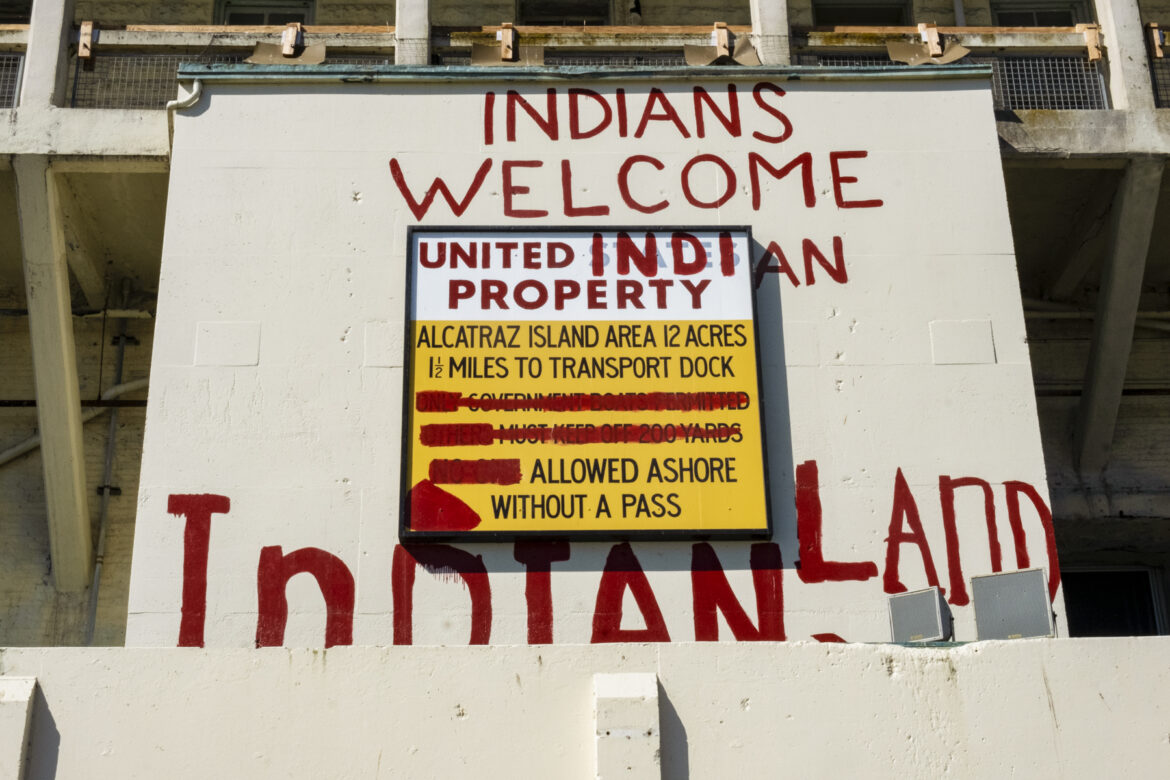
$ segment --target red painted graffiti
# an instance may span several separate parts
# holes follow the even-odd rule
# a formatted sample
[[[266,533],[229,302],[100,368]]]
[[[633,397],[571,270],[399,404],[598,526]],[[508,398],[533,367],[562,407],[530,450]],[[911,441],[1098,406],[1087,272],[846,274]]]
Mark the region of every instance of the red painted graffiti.
[[[800,559],[799,557],[798,575],[803,583],[817,583],[829,581],[867,580],[877,575],[878,571],[876,564],[868,561],[858,562],[825,561],[822,550],[823,517],[819,493],[818,467],[815,460],[809,460],[796,467],[796,493],[797,531]]]
[[[717,610],[722,613],[736,641],[783,641],[785,637],[783,610],[782,563],[780,547],[773,543],[756,543],[751,546],[750,565],[756,598],[758,627],[753,624],[732,590],[714,549],[708,543],[699,543],[692,546],[691,571],[695,641],[718,641]]]
[[[887,544],[883,584],[886,593],[893,594],[908,591],[906,585],[901,581],[899,573],[901,546],[908,543],[916,545],[921,555],[927,582],[930,586],[938,586],[939,582],[926,536],[921,522],[918,508],[912,493],[900,467],[895,474],[894,496],[888,535],[886,539]]]
[[[483,411],[541,411],[564,412],[613,411],[673,411],[686,412],[748,409],[751,397],[745,392],[665,392],[605,394],[597,393],[575,393],[560,395],[535,395],[524,398],[500,398],[468,397],[459,392],[435,391],[418,391],[415,396],[415,408],[417,412],[434,413],[454,412],[464,408]]]
[[[591,643],[630,642],[670,642],[669,634],[655,595],[631,546],[627,542],[613,547],[608,556],[602,573],[595,604]],[[622,606],[624,594],[627,589],[631,592],[642,615],[646,627],[642,629],[621,629],[623,613]]]
[[[207,570],[209,550],[211,514],[227,514],[230,510],[230,500],[227,496],[212,494],[173,494],[168,497],[168,510],[170,514],[185,516],[186,520],[184,537],[183,580],[180,628],[178,642],[178,647],[203,647],[206,610]]]
[[[551,563],[567,561],[570,557],[570,546],[568,542],[549,541],[545,542],[517,542],[514,547],[514,559],[526,566],[526,581],[525,594],[527,609],[527,631],[529,644],[551,644],[553,640],[553,606],[551,588]]]
[[[511,485],[520,483],[522,477],[519,459],[483,459],[477,460],[437,459],[431,461],[428,468],[428,474],[430,481],[436,484],[482,484]]]
[[[718,641],[720,614],[736,641],[780,641],[786,638],[781,547],[774,542],[751,543],[749,567],[756,602],[754,622],[733,589],[714,546],[703,541],[692,545],[690,567],[695,641]],[[299,573],[313,576],[326,606],[324,646],[352,644],[356,593],[354,575],[341,557],[310,546],[285,553],[280,546],[263,546],[257,564],[257,646],[283,645],[289,613],[287,583]],[[483,557],[446,544],[396,544],[392,556],[390,578],[393,613],[393,643],[407,645],[413,642],[414,587],[419,567],[439,577],[454,577],[466,588],[470,603],[470,644],[490,642],[493,610],[489,573]],[[610,548],[598,583],[592,622],[591,642],[670,642],[670,636],[657,597],[631,544],[622,542]],[[167,511],[184,519],[181,611],[178,645],[203,646],[207,608],[208,564],[212,514],[227,514],[233,505],[227,496],[212,494],[175,494],[168,496]],[[875,562],[826,560],[822,549],[824,525],[816,460],[808,460],[796,467],[795,499],[799,578],[804,584],[869,580],[879,573]],[[917,547],[926,584],[938,586],[939,579],[917,502],[901,468],[895,476],[881,583],[885,594],[907,591],[901,572],[901,553],[907,544]],[[528,643],[543,644],[554,642],[553,564],[570,560],[571,546],[564,541],[523,541],[515,543],[512,557],[524,567]],[[966,487],[980,489],[992,571],[1001,571],[1003,563],[997,529],[993,484],[977,477],[938,477],[943,534],[946,539],[949,599],[956,607],[970,602],[961,559],[955,492]],[[1048,566],[1050,598],[1054,599],[1061,581],[1051,512],[1037,488],[1020,480],[1003,482],[1017,569],[1032,566],[1025,528],[1025,503],[1030,503],[1043,533]],[[413,527],[420,530],[456,530],[474,527],[480,520],[461,500],[425,479],[414,486],[408,498]],[[645,628],[623,628],[623,604],[628,590]],[[834,633],[819,633],[811,636],[821,642],[845,641]]]
[[[393,645],[411,645],[413,641],[413,592],[417,568],[421,567],[435,575],[454,574],[460,578],[468,590],[471,604],[471,624],[469,644],[488,644],[491,632],[492,610],[490,581],[482,557],[448,545],[401,545],[396,545],[393,555],[391,575],[393,610]]]
[[[297,574],[308,573],[316,580],[326,604],[325,647],[353,644],[353,616],[355,597],[354,579],[349,569],[340,558],[317,548],[302,548],[284,555],[280,546],[268,546],[261,549],[257,575],[258,606],[256,647],[279,646],[283,644],[288,615],[286,592],[288,581]]]

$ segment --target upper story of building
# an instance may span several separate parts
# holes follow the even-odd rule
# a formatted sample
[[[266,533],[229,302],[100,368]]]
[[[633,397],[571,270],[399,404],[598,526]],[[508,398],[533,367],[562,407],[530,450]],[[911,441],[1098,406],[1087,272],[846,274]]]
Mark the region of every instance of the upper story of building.
[[[749,50],[765,65],[889,67],[909,57],[990,65],[1005,155],[1080,157],[1157,154],[1170,150],[1170,120],[1158,108],[1170,105],[1170,67],[1162,56],[1160,23],[1170,24],[1170,2],[1163,0],[792,0],[787,3],[770,0],[507,0],[471,4],[462,0],[183,0],[15,0],[0,11],[0,111],[16,109],[0,152],[158,155],[163,114],[133,123],[89,116],[86,131],[66,132],[47,119],[26,116],[42,107],[160,110],[176,95],[175,71],[180,61],[231,62],[245,58],[257,41],[278,42],[285,25],[303,23],[303,44],[324,44],[326,63],[421,65],[467,65],[508,59],[508,43],[517,62],[553,66],[621,66],[641,68],[686,64],[685,46],[708,47],[691,58],[717,56],[719,44]]]

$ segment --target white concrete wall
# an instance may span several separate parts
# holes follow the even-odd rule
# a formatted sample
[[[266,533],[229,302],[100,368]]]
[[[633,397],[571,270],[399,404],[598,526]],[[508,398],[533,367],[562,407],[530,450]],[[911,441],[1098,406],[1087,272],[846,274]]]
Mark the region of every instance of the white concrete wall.
[[[204,103],[177,116],[127,634],[129,645],[175,645],[186,613],[188,642],[249,647],[258,640],[258,560],[262,547],[315,548],[339,560],[355,582],[352,642],[442,644],[478,639],[512,645],[531,639],[534,616],[529,580],[511,544],[477,545],[429,563],[431,571],[483,566],[488,582],[469,596],[445,576],[419,575],[413,584],[413,621],[401,586],[414,567],[396,543],[401,445],[402,343],[383,338],[403,317],[407,225],[435,225],[751,225],[761,274],[757,296],[775,544],[782,554],[785,637],[835,635],[851,641],[888,639],[886,594],[938,583],[950,590],[959,639],[975,638],[972,609],[957,595],[968,577],[994,569],[979,487],[957,490],[955,542],[948,547],[940,477],[983,479],[992,494],[1004,567],[1041,566],[1053,572],[1044,525],[1045,475],[989,92],[985,80],[787,82],[784,96],[749,79],[737,83],[743,132],[726,132],[708,115],[706,138],[697,138],[691,82],[655,82],[680,113],[681,130],[638,82],[622,83],[631,116],[627,138],[613,126],[593,138],[551,140],[519,109],[517,139],[506,138],[504,92],[519,88],[543,113],[547,86],[490,83],[286,87],[206,84]],[[639,632],[657,609],[601,598],[611,543],[574,543],[568,562],[552,564],[553,641],[597,641],[599,614],[615,615],[623,631]],[[699,637],[690,543],[639,543],[633,548],[664,617],[653,636],[681,641]],[[324,603],[313,576],[289,580],[288,645],[321,645]],[[859,563],[846,571],[817,572],[811,529],[798,530],[794,470],[815,460],[803,472],[806,492],[820,488],[824,560]],[[402,189],[418,198],[438,175],[461,195],[484,164],[496,166],[458,217],[440,198],[420,220]],[[714,545],[731,586],[756,623],[749,543]],[[695,176],[696,203],[688,204],[678,180],[688,160],[699,154],[720,155],[739,182],[716,209],[725,177],[710,168]],[[757,207],[752,207],[750,153],[780,167],[804,153],[813,161],[807,192],[796,172],[779,181],[761,172]],[[620,195],[617,170],[634,153],[662,158],[662,173],[643,161],[628,180],[635,199],[671,204],[648,216]],[[518,168],[514,208],[550,210],[546,217],[507,215],[500,170],[507,159],[535,160],[540,168]],[[184,557],[196,548],[190,495],[209,495],[209,557]],[[561,159],[571,161],[576,205],[606,205],[608,216],[572,217],[562,202]],[[841,240],[846,274],[801,261],[805,238],[831,257],[834,236]],[[1013,535],[1008,487],[1016,481],[1035,487],[1041,506],[1024,499]],[[494,140],[483,137],[487,91],[498,93]],[[939,184],[940,169],[964,181],[962,190]],[[829,153],[838,151],[845,178],[834,181]],[[567,113],[567,82],[558,86],[562,124]],[[649,119],[644,137],[632,137],[644,108]],[[723,105],[727,82],[707,82]],[[615,100],[615,83],[589,85]],[[274,132],[272,116],[297,117]],[[905,116],[916,116],[916,133],[906,134]],[[402,185],[391,176],[390,159],[401,167]]]
[[[666,778],[776,777],[953,778],[1162,777],[1170,754],[1170,638],[982,643],[946,650],[864,645],[655,645],[464,648],[337,648],[330,650],[3,650],[0,661],[4,676],[36,676],[27,779],[256,777],[339,778],[414,777],[593,777],[594,759],[594,675],[617,672],[657,674],[661,773]]]

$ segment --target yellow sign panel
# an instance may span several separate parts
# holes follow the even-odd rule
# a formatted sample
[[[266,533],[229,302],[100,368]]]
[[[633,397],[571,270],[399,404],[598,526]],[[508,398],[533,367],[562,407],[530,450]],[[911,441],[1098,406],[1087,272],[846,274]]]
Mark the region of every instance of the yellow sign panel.
[[[753,298],[750,283],[749,236],[746,230],[700,229],[529,231],[415,229],[411,234],[402,531],[404,538],[764,536],[770,533]]]

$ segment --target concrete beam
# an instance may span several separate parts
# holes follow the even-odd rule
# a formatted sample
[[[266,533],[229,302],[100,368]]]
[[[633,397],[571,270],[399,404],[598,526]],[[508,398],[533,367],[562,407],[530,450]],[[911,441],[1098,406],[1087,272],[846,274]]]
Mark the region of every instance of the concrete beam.
[[[1102,37],[1106,54],[1109,88],[1113,108],[1120,110],[1154,110],[1153,88],[1147,58],[1143,27],[1137,0],[1095,0],[1097,17],[1102,27]]]
[[[791,63],[790,34],[788,19],[788,8],[786,0],[750,0],[753,42],[761,62],[766,65],[786,65]]]
[[[430,64],[430,33],[429,0],[396,0],[395,33],[395,64],[407,64],[426,65]]]
[[[145,161],[155,161],[169,157],[168,111],[160,110],[72,109],[49,107],[36,110],[17,109],[11,112],[11,119],[5,123],[5,152],[10,154],[51,155],[55,160],[62,157],[95,159],[108,158],[111,169],[125,168],[127,158],[139,158]]]
[[[93,549],[86,496],[79,389],[64,236],[56,183],[45,156],[17,156],[12,163],[16,174],[18,208],[31,339],[48,515],[52,571],[57,590],[76,593],[88,586],[91,573]]]
[[[1165,162],[1158,159],[1136,159],[1131,161],[1119,186],[1112,210],[1110,252],[1103,270],[1095,321],[1095,328],[1074,435],[1074,453],[1077,469],[1083,478],[1098,476],[1108,464],[1132,343],[1138,305]]]
[[[1093,251],[1099,242],[1095,241],[1106,225],[1113,204],[1115,192],[1106,186],[1094,191],[1074,216],[1072,229],[1060,243],[1054,257],[1055,265],[1062,268],[1048,290],[1051,300],[1068,300],[1086,276],[1100,253]]]
[[[53,166],[54,174],[60,211],[59,215],[64,232],[68,265],[79,285],[89,307],[96,308],[105,306],[107,281],[103,269],[90,253],[89,248],[92,244],[81,207],[72,189],[57,170],[57,165]]]
[[[75,0],[36,0],[32,7],[20,102],[21,106],[64,106],[66,101],[68,77],[69,45],[73,24]]]

